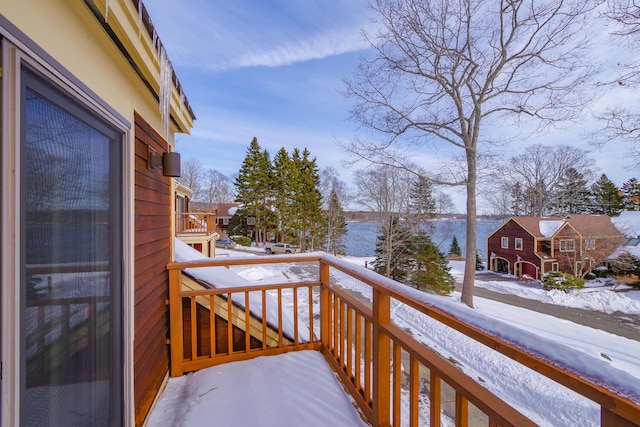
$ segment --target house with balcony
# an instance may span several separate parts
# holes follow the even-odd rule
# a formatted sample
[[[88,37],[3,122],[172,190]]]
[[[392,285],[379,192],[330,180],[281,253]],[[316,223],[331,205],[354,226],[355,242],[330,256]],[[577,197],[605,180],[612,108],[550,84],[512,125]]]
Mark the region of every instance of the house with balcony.
[[[264,356],[278,357],[303,350],[315,352],[335,374],[367,423],[377,426],[417,425],[423,415],[438,426],[445,410],[461,426],[469,425],[473,413],[490,426],[530,426],[526,408],[515,408],[499,390],[487,390],[482,379],[463,371],[437,349],[430,348],[393,322],[392,305],[401,304],[482,344],[512,361],[584,396],[599,411],[601,426],[640,425],[640,392],[616,384],[622,374],[602,361],[586,363],[584,357],[567,350],[542,355],[515,334],[505,335],[508,326],[474,321],[467,308],[445,303],[329,255],[317,253],[272,257],[178,259],[175,252],[176,234],[210,227],[205,218],[179,218],[178,212],[190,213],[186,197],[183,208],[173,178],[179,175],[179,159],[173,148],[176,133],[189,133],[196,118],[142,0],[23,0],[0,2],[1,129],[0,162],[2,244],[0,266],[0,417],[2,426],[143,426],[167,379],[212,366]],[[229,274],[234,265],[258,266],[282,262],[314,270],[310,279],[255,285]],[[335,285],[336,274],[358,282],[372,298],[365,301]],[[297,405],[315,404],[301,393],[282,403]]]
[[[190,202],[192,190],[175,180],[174,184],[175,196],[175,213],[174,217],[175,225],[175,237],[179,239],[200,252],[206,256],[211,257],[215,257],[215,241],[220,237],[216,227],[217,222],[215,212],[205,211],[191,211],[190,206]]]
[[[562,217],[511,217],[487,237],[487,248],[489,256],[489,271],[540,279],[545,272],[560,271],[575,275],[583,275],[599,265],[623,243],[624,237],[612,222],[610,217],[605,215],[573,215]]]

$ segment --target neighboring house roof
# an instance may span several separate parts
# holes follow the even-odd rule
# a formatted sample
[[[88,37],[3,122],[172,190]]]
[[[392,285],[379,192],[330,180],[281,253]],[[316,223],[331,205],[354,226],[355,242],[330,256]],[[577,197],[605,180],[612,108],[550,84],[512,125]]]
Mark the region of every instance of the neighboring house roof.
[[[177,180],[174,180],[174,187],[176,191],[177,194],[181,196],[192,196],[193,192],[190,188],[181,183]]]
[[[531,216],[512,217],[498,228],[496,232],[502,228],[510,220],[512,220],[523,228],[527,232],[535,238],[544,239],[550,239],[563,227],[568,224],[578,233],[583,237],[596,236],[618,236],[622,237],[620,233],[613,223],[611,218],[606,215],[571,215],[564,218],[556,217],[529,217]],[[638,224],[640,227],[640,216]]]
[[[564,219],[583,237],[598,236],[623,237],[619,230],[615,227],[610,217],[606,215],[570,215]]]
[[[537,238],[549,238],[563,225],[563,220],[558,217],[526,217],[513,217],[511,218],[531,235]]]
[[[612,218],[612,220],[617,229],[627,237],[640,237],[640,211],[622,211],[618,217]]]
[[[232,217],[240,206],[243,204],[239,203],[219,203],[216,207],[216,213],[218,217]]]

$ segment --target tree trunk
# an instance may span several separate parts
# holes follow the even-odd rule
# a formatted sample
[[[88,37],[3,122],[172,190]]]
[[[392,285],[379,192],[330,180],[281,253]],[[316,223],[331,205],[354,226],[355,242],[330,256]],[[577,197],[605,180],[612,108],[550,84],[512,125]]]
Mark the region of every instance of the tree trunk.
[[[467,148],[467,155],[468,177],[466,206],[467,210],[466,231],[465,265],[462,289],[461,300],[463,303],[473,308],[473,299],[475,276],[475,263],[477,248],[476,235],[477,211],[476,202],[476,187],[477,175],[475,150]]]

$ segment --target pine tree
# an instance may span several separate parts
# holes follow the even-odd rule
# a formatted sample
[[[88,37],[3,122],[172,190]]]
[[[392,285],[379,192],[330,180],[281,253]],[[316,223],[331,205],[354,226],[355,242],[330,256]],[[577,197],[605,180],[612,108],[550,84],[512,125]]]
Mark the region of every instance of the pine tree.
[[[596,214],[604,214],[612,216],[618,215],[622,209],[622,197],[619,190],[613,182],[604,174],[596,181],[592,184],[590,189],[592,194],[591,203],[591,213]]]
[[[479,271],[484,270],[485,266],[481,256],[479,252],[476,252],[476,268],[475,266],[476,271]]]
[[[271,209],[269,209],[272,193],[271,188],[272,176],[271,164],[269,155],[267,151],[261,148],[255,136],[249,146],[238,175],[235,180],[235,184],[237,192],[236,201],[243,204],[241,212],[246,219],[253,218],[256,242],[264,242],[267,231],[272,225],[273,218]]]
[[[451,274],[447,259],[437,248],[426,233],[420,233],[412,239],[411,246],[412,252],[411,257],[413,261],[409,275],[409,284],[421,290],[430,290],[442,295],[451,293],[455,288],[455,280]]]
[[[407,225],[400,222],[398,218],[394,217],[387,225],[380,230],[377,238],[375,251],[376,257],[373,264],[375,272],[398,281],[403,282],[407,277],[411,264],[411,247],[410,243],[411,237],[411,233]]]
[[[316,159],[311,159],[309,150],[304,149],[302,153],[296,148],[293,152],[291,158],[291,170],[290,181],[293,186],[293,194],[290,219],[296,231],[296,236],[301,247],[306,248],[308,243],[313,248],[324,240],[325,225],[322,209],[322,195],[320,191],[320,177]]]
[[[568,168],[563,174],[561,181],[558,183],[556,197],[556,210],[555,215],[564,216],[571,214],[577,214],[588,213],[589,209],[589,200],[590,192],[587,186],[587,182],[583,174],[579,172],[574,168]]]
[[[436,209],[436,201],[433,195],[433,185],[432,181],[420,175],[413,183],[409,210],[410,208],[410,214],[406,216],[411,219],[413,231],[415,233],[421,232],[428,223],[435,217]]]
[[[460,257],[461,255],[461,249],[458,242],[457,237],[454,235],[452,240],[448,254]]]
[[[335,255],[344,254],[345,250],[343,239],[347,232],[347,226],[344,212],[339,199],[338,194],[335,188],[333,188],[330,195],[328,208],[325,215],[325,219],[327,228],[327,239],[326,251]]]
[[[637,211],[640,210],[640,182],[635,178],[631,178],[622,185],[621,189],[623,201],[623,206],[625,210]]]
[[[291,210],[295,192],[293,183],[299,178],[296,176],[291,176],[293,168],[292,161],[287,151],[283,146],[276,154],[273,159],[272,172],[273,207],[277,217],[277,226],[279,231],[279,235],[276,240],[282,242],[293,242],[297,241],[295,231],[289,218],[291,217]]]

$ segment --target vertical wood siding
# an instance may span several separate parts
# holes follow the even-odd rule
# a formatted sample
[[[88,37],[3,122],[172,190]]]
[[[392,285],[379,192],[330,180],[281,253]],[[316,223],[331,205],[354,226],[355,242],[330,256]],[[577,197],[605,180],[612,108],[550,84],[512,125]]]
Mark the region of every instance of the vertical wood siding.
[[[165,303],[167,297],[168,281],[165,266],[170,260],[170,233],[171,227],[170,180],[162,175],[162,168],[147,169],[147,145],[152,146],[159,154],[169,150],[167,143],[140,115],[135,114],[135,288],[134,370],[135,425],[142,424],[169,368],[169,356],[166,340],[168,332],[168,308]]]

